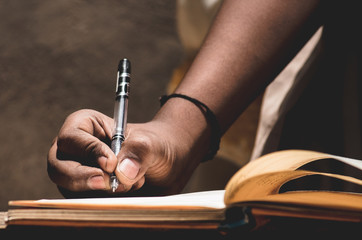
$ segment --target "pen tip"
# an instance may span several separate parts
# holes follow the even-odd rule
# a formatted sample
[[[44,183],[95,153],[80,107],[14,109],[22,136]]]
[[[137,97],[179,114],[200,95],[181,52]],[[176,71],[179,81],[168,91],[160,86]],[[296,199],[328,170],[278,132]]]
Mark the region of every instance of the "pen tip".
[[[113,193],[117,190],[119,183],[116,176],[114,174],[112,175],[111,175],[110,179],[110,183],[111,189]]]

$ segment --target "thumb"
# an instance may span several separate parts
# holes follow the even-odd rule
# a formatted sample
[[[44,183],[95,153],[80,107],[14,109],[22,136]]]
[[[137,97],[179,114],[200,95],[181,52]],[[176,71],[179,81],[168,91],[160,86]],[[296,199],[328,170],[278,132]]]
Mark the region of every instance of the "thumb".
[[[122,146],[121,150],[118,156],[119,162],[117,165],[115,173],[120,182],[123,184],[124,190],[128,190],[133,187],[132,189],[139,188],[143,185],[146,172],[153,161],[152,159],[151,148],[150,140],[144,135],[141,137],[137,137],[133,136],[126,139]]]
[[[120,175],[124,176],[126,178],[131,181],[135,179],[139,173],[140,171],[141,165],[137,161],[130,158],[126,158],[119,162],[119,163],[117,167],[117,171],[118,171]]]

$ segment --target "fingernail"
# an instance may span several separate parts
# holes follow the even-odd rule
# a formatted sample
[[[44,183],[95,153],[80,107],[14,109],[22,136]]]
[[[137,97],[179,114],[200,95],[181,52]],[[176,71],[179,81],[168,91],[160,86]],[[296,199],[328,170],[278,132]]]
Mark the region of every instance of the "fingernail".
[[[105,181],[103,176],[97,175],[95,176],[93,176],[88,179],[87,183],[90,188],[94,190],[101,190],[106,188],[106,186]]]
[[[118,170],[125,176],[129,179],[132,180],[136,177],[139,171],[139,165],[138,163],[127,158],[120,162],[118,166]]]

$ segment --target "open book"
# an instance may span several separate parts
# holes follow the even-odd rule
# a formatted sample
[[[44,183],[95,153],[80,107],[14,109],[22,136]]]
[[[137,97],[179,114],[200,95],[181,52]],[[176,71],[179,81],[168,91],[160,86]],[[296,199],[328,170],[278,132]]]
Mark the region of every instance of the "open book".
[[[9,201],[9,211],[1,213],[0,217],[3,228],[9,225],[73,226],[121,227],[178,228],[216,229],[221,226],[243,224],[258,224],[258,220],[273,216],[349,222],[362,222],[362,161],[335,156],[311,151],[295,150],[287,150],[269,154],[249,163],[239,170],[230,180],[224,190],[200,192],[158,197],[132,197],[110,198],[70,199],[54,199]]]

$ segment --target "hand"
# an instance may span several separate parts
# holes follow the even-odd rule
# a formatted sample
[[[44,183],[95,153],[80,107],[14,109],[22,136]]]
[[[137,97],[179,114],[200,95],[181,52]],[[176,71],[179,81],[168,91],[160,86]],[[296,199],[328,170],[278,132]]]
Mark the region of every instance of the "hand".
[[[115,193],[122,193],[140,189],[146,181],[148,187],[142,187],[145,192],[150,187],[154,193],[161,192],[178,192],[186,182],[190,174],[185,174],[184,170],[187,165],[181,163],[185,161],[176,161],[177,157],[183,159],[188,151],[185,144],[180,144],[174,134],[175,128],[159,121],[153,121],[142,124],[127,124],[126,139],[117,158],[109,147],[113,126],[113,120],[99,112],[91,110],[82,110],[72,114],[67,118],[49,151],[48,158],[48,173],[53,182],[57,184],[63,192],[73,193],[86,192],[93,195],[99,192],[110,193],[109,174],[115,171],[120,184]],[[193,172],[194,167],[188,167]]]

